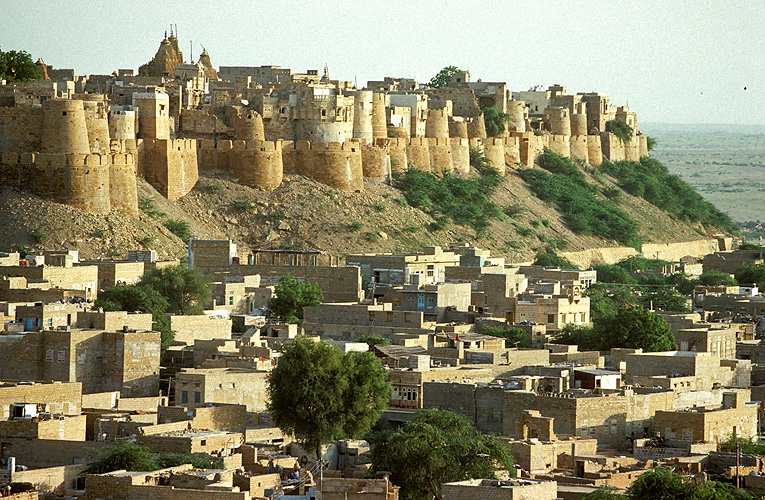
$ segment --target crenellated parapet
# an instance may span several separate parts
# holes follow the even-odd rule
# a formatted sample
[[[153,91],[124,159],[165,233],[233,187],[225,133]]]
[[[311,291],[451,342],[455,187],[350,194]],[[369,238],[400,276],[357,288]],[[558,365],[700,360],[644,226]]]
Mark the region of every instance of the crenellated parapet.
[[[361,147],[359,142],[349,141],[342,143],[328,143],[301,141],[297,141],[293,144],[283,146],[283,152],[284,164],[297,174],[311,178],[323,184],[345,191],[360,191],[364,189]]]
[[[222,140],[217,143],[211,140],[203,140],[198,142],[198,160],[201,168],[227,170],[238,179],[240,183],[261,190],[273,190],[282,183],[284,169],[282,151],[283,141],[263,141],[259,140],[241,141]]]
[[[136,181],[136,156],[132,153],[87,154],[5,153],[2,157],[0,176],[3,184],[12,185],[29,190],[41,197],[48,200],[69,205],[89,213],[106,214],[113,208],[133,216],[138,216]]]

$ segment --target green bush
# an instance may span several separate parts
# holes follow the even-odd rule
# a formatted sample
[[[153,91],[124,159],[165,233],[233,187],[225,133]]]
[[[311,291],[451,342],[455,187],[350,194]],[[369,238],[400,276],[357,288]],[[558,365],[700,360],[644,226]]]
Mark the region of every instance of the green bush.
[[[538,252],[532,265],[536,265],[548,267],[556,267],[562,269],[578,269],[577,266],[567,259],[550,252]]]
[[[268,214],[265,216],[266,220],[274,224],[278,224],[280,222],[286,217],[286,213],[282,210],[278,210]]]
[[[359,222],[357,221],[353,221],[348,224],[348,230],[351,231],[359,231],[363,225]]]
[[[409,205],[427,211],[436,219],[440,216],[445,216],[458,224],[472,227],[479,235],[489,226],[491,219],[499,219],[503,217],[501,210],[490,198],[503,179],[499,175],[495,169],[485,165],[477,167],[479,174],[466,179],[447,172],[440,178],[430,173],[411,168],[401,173],[394,173],[395,186],[403,191],[406,200]]]
[[[611,239],[628,246],[639,247],[638,225],[612,201],[599,199],[594,194],[596,188],[588,183],[580,170],[570,159],[559,156],[547,148],[538,160],[541,167],[548,172],[536,169],[525,169],[518,171],[521,178],[527,182],[537,197],[556,206],[561,213],[570,229],[577,234],[594,235],[607,239]]]
[[[207,193],[212,194],[218,194],[222,191],[223,187],[221,184],[217,183],[212,183],[214,184],[209,184],[206,188]]]
[[[255,204],[247,200],[237,200],[232,203],[232,208],[239,212],[250,212],[255,209]]]
[[[155,219],[159,219],[165,216],[166,214],[158,210],[154,205],[153,201],[150,198],[142,197],[138,199],[138,206],[140,210],[150,217]]]
[[[530,222],[533,228],[538,228],[542,223],[542,221],[538,219],[532,219]]]
[[[364,235],[365,239],[370,242],[373,243],[377,242],[379,238],[378,234],[377,234],[373,232],[365,232]]]
[[[623,121],[614,119],[606,122],[606,131],[612,133],[621,140],[622,143],[627,144],[631,141],[633,134],[633,128]]]
[[[36,227],[30,233],[35,243],[42,244],[48,239],[48,235],[45,231],[44,227]]]
[[[193,236],[189,227],[188,222],[184,221],[173,220],[165,221],[164,226],[172,233],[181,239],[183,242],[188,244],[189,241]]]
[[[512,224],[516,230],[518,234],[522,237],[528,237],[533,236],[534,232],[533,230],[522,225],[516,222],[513,222]]]
[[[639,162],[604,162],[600,167],[601,171],[617,179],[621,187],[631,195],[642,198],[666,212],[688,223],[693,222],[700,222],[727,231],[733,231],[732,221],[729,216],[718,209],[711,203],[707,201],[697,192],[678,177],[670,174],[667,168],[658,161],[649,157],[642,157]]]
[[[514,218],[524,213],[527,209],[520,203],[509,205],[503,208],[503,212],[509,217]]]
[[[510,119],[510,115],[501,111],[500,109],[495,106],[491,106],[484,108],[483,112],[486,131],[488,136],[491,137],[497,136],[505,132],[506,124]]]

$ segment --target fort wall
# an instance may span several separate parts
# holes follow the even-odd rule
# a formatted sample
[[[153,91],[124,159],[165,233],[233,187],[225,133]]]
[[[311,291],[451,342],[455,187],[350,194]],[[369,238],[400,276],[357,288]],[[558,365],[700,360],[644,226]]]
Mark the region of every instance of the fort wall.
[[[450,140],[452,160],[452,165],[455,172],[462,173],[468,173],[470,168],[469,142],[467,138],[457,137],[452,137]]]
[[[198,180],[197,145],[195,139],[161,139],[149,140],[139,140],[138,146],[139,172],[164,196],[174,202],[185,195],[191,190]]]
[[[449,138],[468,138],[468,127],[466,121],[456,121],[450,120],[448,125],[449,129]]]
[[[576,135],[570,137],[570,155],[573,160],[582,160],[589,164],[588,145],[588,135]]]
[[[498,171],[501,176],[504,176],[506,172],[505,157],[505,142],[503,138],[497,138],[489,138],[482,141],[483,151],[487,159],[489,159],[491,166]]]
[[[83,102],[86,128],[89,148],[89,152],[98,153],[108,153],[110,136],[109,133],[108,108],[108,102],[104,100],[104,96],[99,94],[94,95],[83,95]]]
[[[391,177],[391,161],[386,141],[382,140],[378,140],[376,145],[364,144],[360,144],[362,156],[362,161],[363,177],[366,178],[381,180]]]
[[[91,152],[88,140],[88,135],[83,100],[51,100],[44,103],[43,110],[41,137],[39,150],[41,153],[60,154],[87,154]]]
[[[454,167],[453,166],[451,143],[448,137],[436,138],[425,139],[428,143],[428,151],[433,173],[440,175],[448,171],[452,171]]]
[[[487,136],[483,114],[471,119],[467,123],[468,138],[472,139],[475,138],[481,139],[485,139]]]
[[[363,190],[363,174],[361,148],[359,142],[329,143],[310,143],[306,141],[298,141],[291,145],[283,145],[284,157],[292,157],[284,162],[294,173],[311,178],[323,184],[343,190],[350,191]]]
[[[26,188],[41,197],[59,203],[66,204],[91,213],[106,214],[113,208],[134,216],[138,214],[135,174],[135,157],[132,153],[96,154],[60,154],[26,153],[19,155],[15,153],[4,153],[1,158],[0,179],[3,184]]]
[[[588,164],[596,166],[602,164],[603,159],[601,137],[598,135],[587,135],[587,144]]]

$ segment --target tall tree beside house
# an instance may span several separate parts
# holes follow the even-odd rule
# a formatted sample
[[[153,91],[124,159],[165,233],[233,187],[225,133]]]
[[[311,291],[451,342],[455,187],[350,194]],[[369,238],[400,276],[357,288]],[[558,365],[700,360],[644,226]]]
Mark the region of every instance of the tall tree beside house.
[[[454,66],[447,66],[442,69],[429,81],[428,85],[433,88],[442,88],[447,86],[451,81],[452,75],[464,71]]]
[[[0,80],[4,79],[9,82],[28,81],[40,80],[42,77],[36,64],[34,63],[30,54],[24,51],[17,51],[13,50],[6,52],[0,50]]]
[[[288,323],[300,323],[303,319],[303,308],[309,306],[316,306],[320,305],[323,298],[322,291],[315,284],[302,281],[288,274],[281,277],[274,291],[274,297],[269,300],[267,315],[269,318]]]
[[[323,342],[315,342],[304,337],[298,337],[293,344],[288,345],[279,358],[277,366],[269,373],[267,379],[269,399],[267,409],[274,423],[284,432],[292,435],[308,449],[315,450],[317,459],[321,459],[321,446],[341,438],[359,437],[368,432],[390,400],[391,388],[382,365],[371,352],[353,352],[344,354],[334,346]]]
[[[202,314],[204,306],[211,300],[211,291],[205,277],[196,269],[189,269],[182,266],[175,266],[161,269],[154,269],[147,271],[136,285],[123,285],[109,288],[100,292],[93,306],[108,311],[141,311],[152,314],[153,328],[161,333],[161,351],[163,354],[173,342],[174,336],[166,313],[186,315],[193,314]]]
[[[468,419],[452,412],[439,410],[421,410],[404,426],[392,431],[383,432],[372,436],[372,471],[387,471],[391,473],[391,481],[402,488],[400,494],[402,500],[441,500],[441,484],[474,478],[495,479],[497,470],[505,470],[514,476],[514,462],[509,448],[495,437],[480,433]]]
[[[184,266],[174,266],[162,268],[155,268],[146,272],[141,279],[140,284],[156,290],[168,300],[168,313],[180,315],[190,315],[203,314],[205,305],[210,302],[212,295],[207,279],[198,269]]]

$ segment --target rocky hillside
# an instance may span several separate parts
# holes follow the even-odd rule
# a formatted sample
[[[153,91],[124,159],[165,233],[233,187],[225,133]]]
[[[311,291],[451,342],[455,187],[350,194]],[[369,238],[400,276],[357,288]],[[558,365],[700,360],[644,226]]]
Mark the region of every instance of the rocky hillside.
[[[408,206],[401,191],[384,183],[367,183],[365,191],[360,193],[342,192],[300,176],[287,175],[279,188],[270,192],[259,191],[240,185],[225,171],[202,171],[196,188],[175,204],[162,197],[147,182],[138,179],[140,217],[135,219],[115,211],[105,216],[88,214],[69,207],[43,200],[27,192],[3,186],[0,196],[0,250],[16,249],[20,245],[31,251],[66,248],[79,250],[82,257],[124,258],[129,248],[155,249],[161,257],[185,258],[185,243],[165,226],[184,222],[189,234],[196,238],[231,238],[237,243],[242,255],[250,248],[323,250],[331,253],[416,251],[427,245],[446,245],[453,241],[469,242],[516,262],[531,261],[537,251],[545,249],[576,251],[594,247],[615,246],[615,242],[571,233],[556,209],[537,198],[513,169],[508,174],[491,199],[509,215],[505,220],[494,220],[479,238],[472,228],[449,223],[442,229],[433,231],[428,227],[435,220],[425,211]],[[621,191],[619,206],[640,226],[640,237],[645,242],[671,242],[697,239],[707,235],[701,226],[693,227],[677,220],[645,201]],[[600,177],[604,186],[613,185],[613,179]],[[589,174],[585,174],[592,184],[599,184]]]

